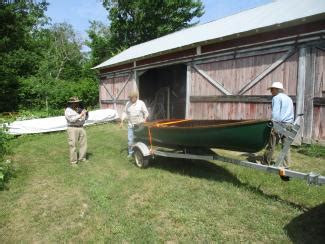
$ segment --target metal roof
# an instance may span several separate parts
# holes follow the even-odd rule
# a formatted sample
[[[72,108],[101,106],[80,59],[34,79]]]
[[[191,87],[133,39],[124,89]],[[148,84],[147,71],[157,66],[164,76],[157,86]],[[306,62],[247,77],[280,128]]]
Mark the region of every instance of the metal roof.
[[[257,29],[281,25],[281,24],[295,20],[302,19],[316,15],[325,13],[325,0],[279,0],[248,10],[210,22],[175,32],[156,39],[151,40],[131,47],[127,49],[93,68],[100,68],[113,66],[141,59],[147,56],[156,56],[172,50],[212,40],[250,31]]]

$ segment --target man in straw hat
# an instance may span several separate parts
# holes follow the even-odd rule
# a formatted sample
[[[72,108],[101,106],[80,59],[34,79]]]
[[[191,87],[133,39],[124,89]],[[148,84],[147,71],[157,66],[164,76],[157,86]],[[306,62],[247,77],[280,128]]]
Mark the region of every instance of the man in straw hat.
[[[86,161],[87,141],[86,131],[83,127],[85,121],[88,117],[88,113],[86,109],[80,109],[80,102],[82,101],[77,98],[79,97],[71,97],[65,110],[65,117],[67,121],[68,126],[67,131],[68,135],[68,139],[70,154],[70,162],[72,166],[76,166],[78,161]],[[79,158],[77,152],[77,147],[79,144]]]
[[[120,125],[121,129],[123,125],[123,122],[126,118],[128,121],[128,157],[131,157],[133,153],[132,148],[132,146],[134,142],[134,127],[139,124],[145,122],[147,119],[149,114],[146,106],[144,102],[143,101],[138,99],[139,96],[137,91],[132,91],[129,95],[129,100],[126,105],[122,114],[122,116]]]
[[[291,126],[294,120],[293,103],[291,98],[285,94],[284,95],[284,90],[282,82],[273,82],[270,88],[268,88],[273,96],[272,101],[272,120],[278,122],[282,123],[286,126]],[[285,137],[280,138],[280,136],[274,131],[272,131],[266,150],[264,154],[264,162],[269,165],[270,165],[272,161],[272,157],[275,149],[276,144],[281,140],[283,144],[286,139]],[[289,168],[290,154],[290,150],[285,158],[284,166]]]

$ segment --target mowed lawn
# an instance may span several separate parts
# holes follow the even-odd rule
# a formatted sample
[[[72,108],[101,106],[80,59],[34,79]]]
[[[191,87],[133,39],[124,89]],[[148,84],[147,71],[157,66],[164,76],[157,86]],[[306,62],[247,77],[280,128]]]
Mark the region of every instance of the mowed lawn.
[[[283,183],[278,176],[220,162],[197,161],[156,158],[148,169],[140,169],[126,158],[126,129],[119,129],[116,124],[106,124],[87,128],[89,149],[89,162],[83,163],[76,167],[70,167],[68,160],[67,135],[63,132],[19,137],[15,140],[12,157],[16,170],[15,175],[7,185],[7,189],[0,192],[0,243],[23,242],[121,242],[139,243],[166,242],[172,243],[179,242],[189,243],[198,242],[239,242],[288,243],[292,242],[321,243],[325,241],[325,186],[308,186],[306,182],[297,180]],[[325,159],[307,157],[292,149],[292,168],[307,172],[315,171],[325,175]],[[220,152],[237,157],[240,153]]]

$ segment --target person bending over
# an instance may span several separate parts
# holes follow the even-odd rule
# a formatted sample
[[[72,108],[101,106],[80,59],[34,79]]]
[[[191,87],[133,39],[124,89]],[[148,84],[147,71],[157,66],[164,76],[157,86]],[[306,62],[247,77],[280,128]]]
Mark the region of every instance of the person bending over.
[[[291,127],[293,123],[294,119],[293,104],[292,99],[284,93],[283,83],[279,82],[273,82],[272,86],[268,88],[273,96],[272,101],[272,120],[281,123],[287,127]],[[281,139],[282,148],[287,137],[282,137],[273,130],[272,130],[269,141],[267,146],[263,157],[266,164],[271,165],[272,163],[272,157],[276,146]],[[284,167],[289,167],[290,159],[290,148],[286,156],[285,155]]]

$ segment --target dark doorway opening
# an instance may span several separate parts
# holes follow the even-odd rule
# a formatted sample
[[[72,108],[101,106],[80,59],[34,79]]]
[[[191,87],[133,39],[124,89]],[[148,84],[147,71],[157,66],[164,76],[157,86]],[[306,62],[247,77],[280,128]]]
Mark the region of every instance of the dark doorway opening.
[[[159,68],[151,69],[147,71],[139,77],[139,95],[140,99],[144,101],[148,108],[150,114],[149,118],[150,120],[165,119],[181,119],[185,118],[186,102],[186,65],[180,64],[176,65]]]

